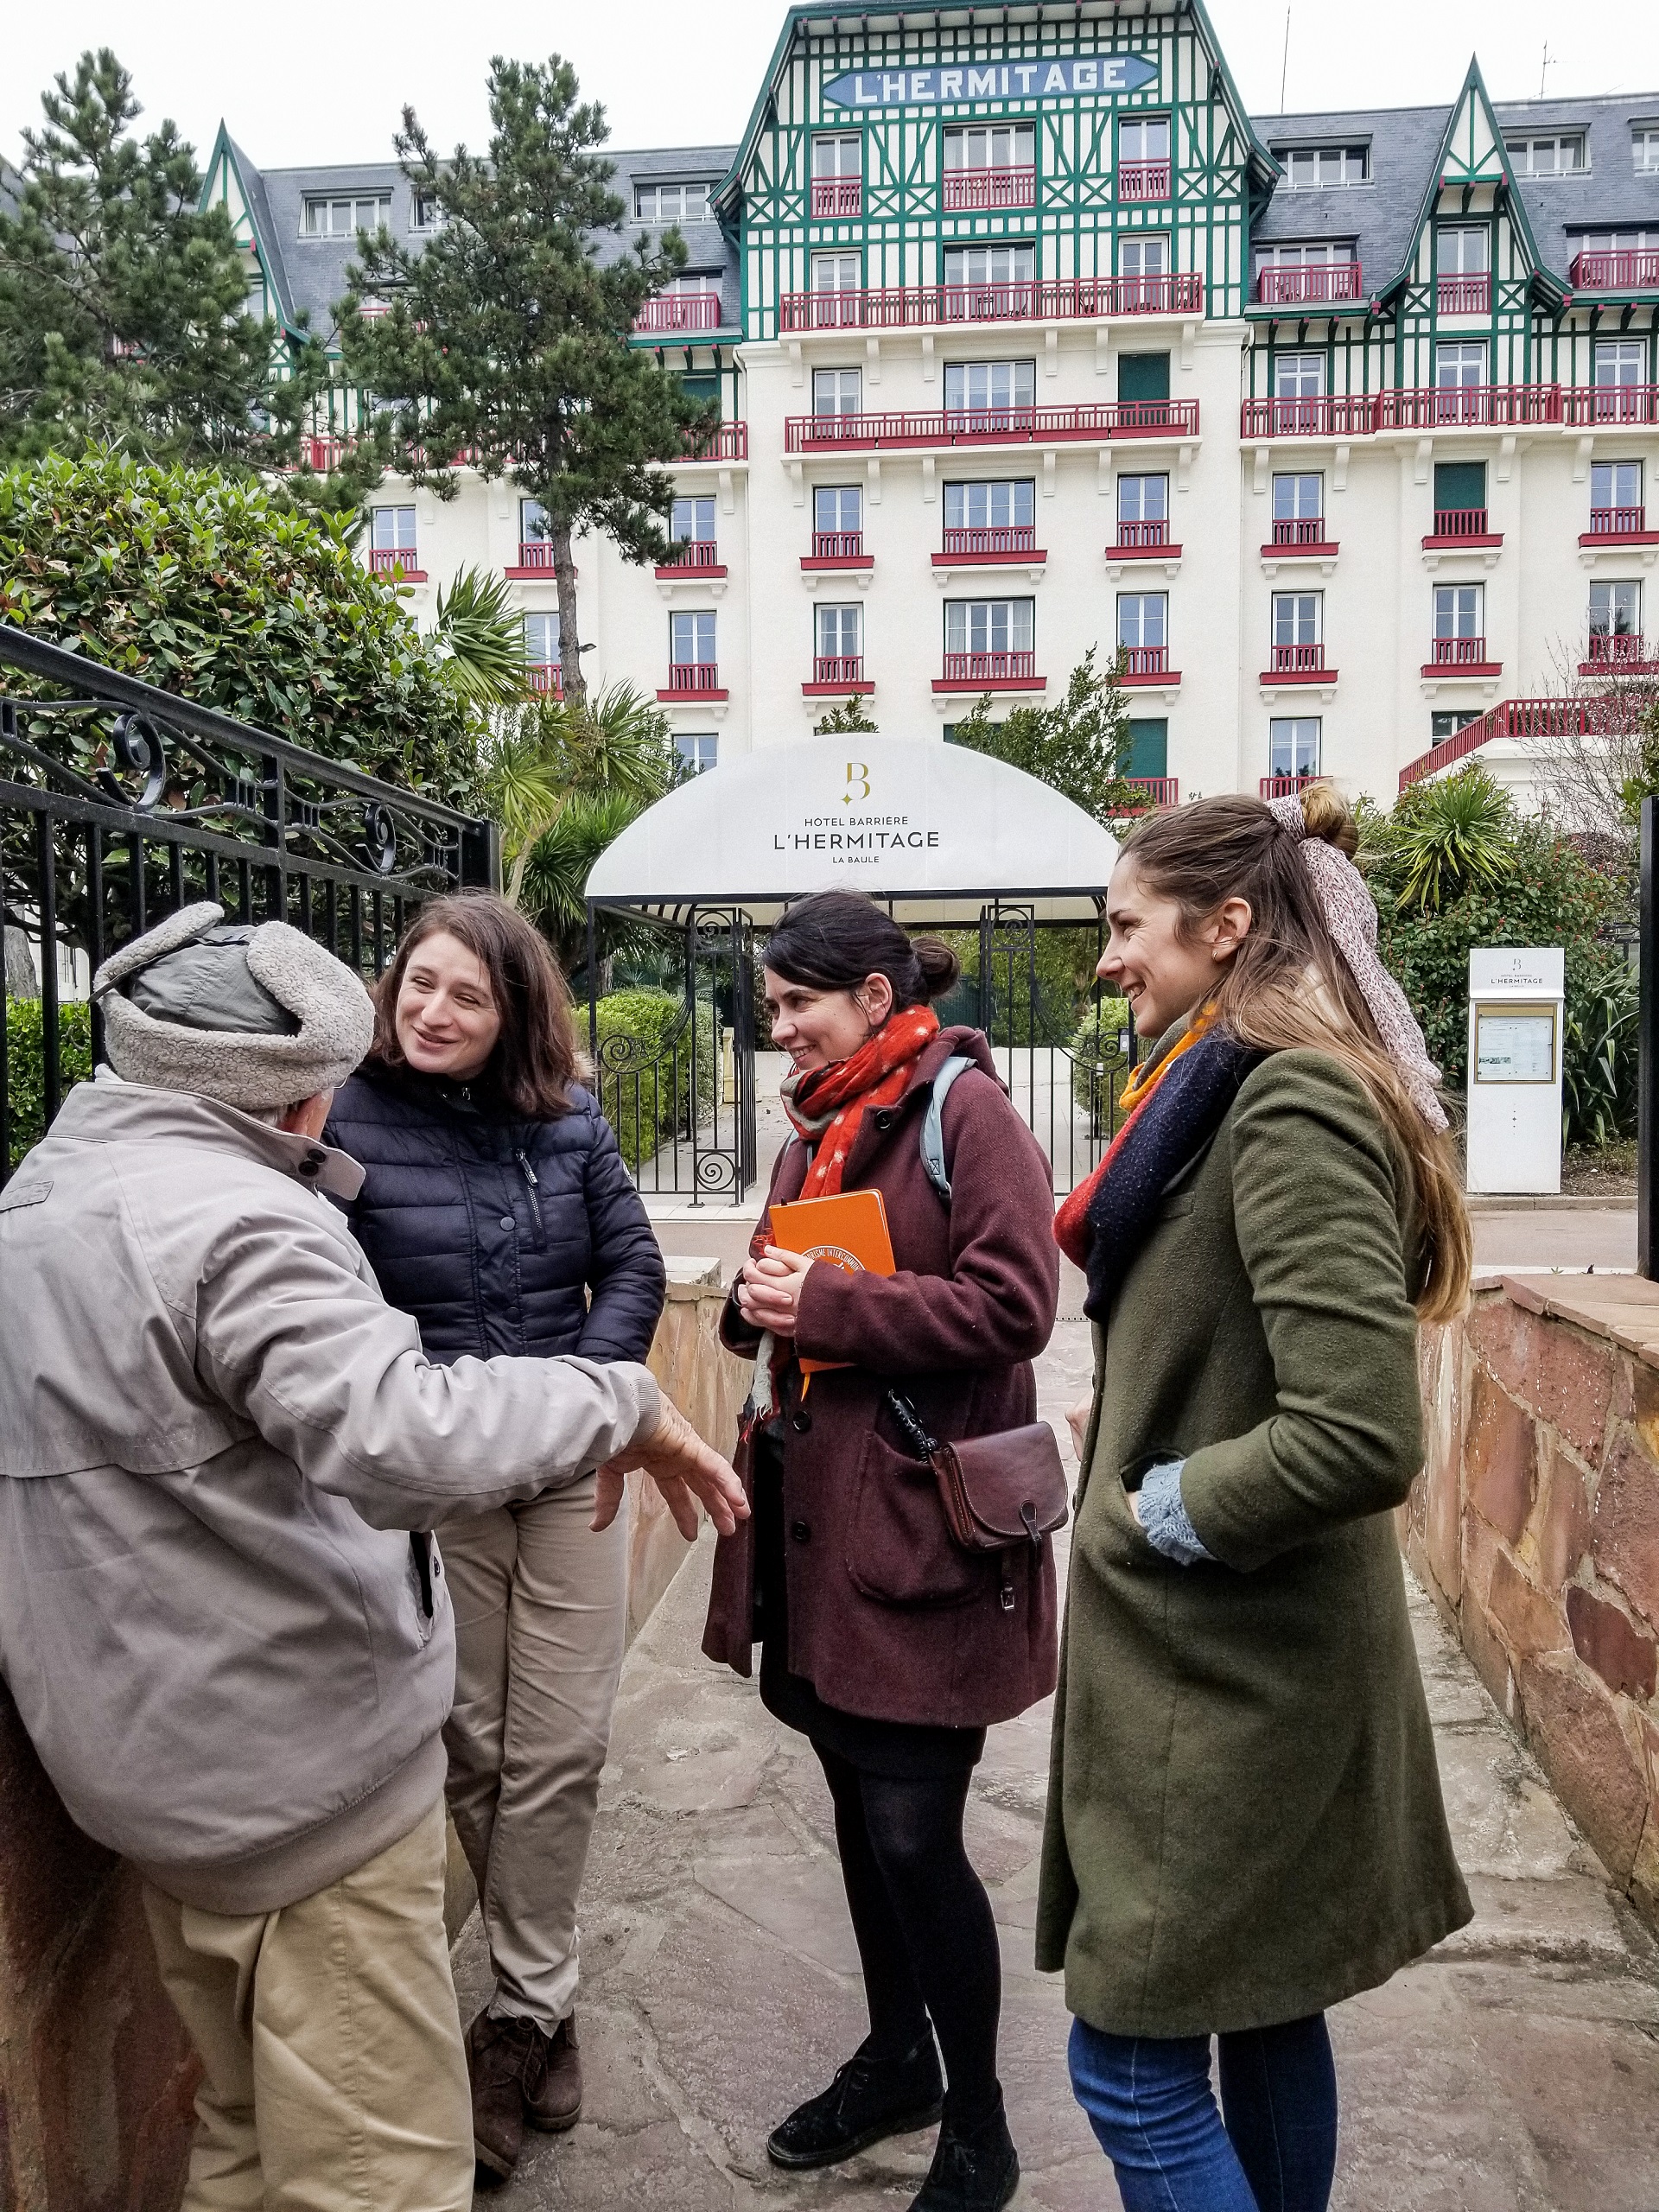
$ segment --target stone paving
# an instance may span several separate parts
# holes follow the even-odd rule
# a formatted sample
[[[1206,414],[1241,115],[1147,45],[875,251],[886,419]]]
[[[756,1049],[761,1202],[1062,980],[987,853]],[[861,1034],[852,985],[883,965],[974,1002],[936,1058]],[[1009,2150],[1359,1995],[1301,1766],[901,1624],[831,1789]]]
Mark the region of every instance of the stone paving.
[[[856,1961],[833,1853],[830,1802],[810,1752],[765,1715],[752,1686],[702,1660],[698,1645],[710,1560],[705,1540],[628,1656],[583,1909],[584,1982],[579,2012],[587,2085],[585,2118],[567,2138],[532,2138],[518,2177],[489,2201],[502,2212],[650,2207],[652,2212],[904,2210],[927,2167],[931,2137],[899,2139],[842,2167],[795,2179],[767,2167],[763,2140],[778,2117],[822,2085],[864,2032]],[[1659,2212],[1659,1961],[1425,1600],[1414,1598],[1452,1828],[1478,1911],[1471,1927],[1389,1985],[1332,2015],[1344,2112],[1334,2212]],[[1046,1707],[994,1731],[969,1804],[969,1838],[1004,1932],[1002,2075],[1026,2175],[1016,2204],[1029,2212],[1109,2212],[1116,2190],[1067,2089],[1063,2055],[1068,2022],[1057,1980],[1032,1970],[1031,1931],[1049,1733]],[[1039,1370],[1044,1410],[1057,1424],[1087,1379],[1087,1329],[1065,1322]],[[488,1990],[477,1917],[457,1944],[457,1974],[467,2018]]]

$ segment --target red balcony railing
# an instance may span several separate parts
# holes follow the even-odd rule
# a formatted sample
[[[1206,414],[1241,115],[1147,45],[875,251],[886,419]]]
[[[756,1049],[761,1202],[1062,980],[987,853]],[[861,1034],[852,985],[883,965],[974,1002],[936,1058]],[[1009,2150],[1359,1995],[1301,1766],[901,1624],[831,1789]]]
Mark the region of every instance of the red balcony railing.
[[[1151,810],[1173,808],[1179,804],[1179,779],[1166,777],[1128,777],[1122,780],[1144,798],[1121,810],[1124,814],[1138,814]]]
[[[1270,801],[1300,794],[1311,785],[1324,779],[1316,774],[1310,773],[1271,775],[1259,779],[1259,795],[1263,801]]]
[[[1273,524],[1273,543],[1284,546],[1316,545],[1325,543],[1325,518],[1322,516],[1275,518]]]
[[[1360,300],[1363,296],[1361,264],[1357,261],[1290,266],[1264,265],[1258,273],[1257,298],[1263,304],[1317,303]]]
[[[822,560],[855,560],[862,558],[862,531],[821,532],[814,531],[812,558]]]
[[[1160,547],[1169,544],[1169,525],[1166,518],[1135,520],[1119,520],[1116,546],[1122,549]]]
[[[1488,315],[1491,306],[1491,277],[1487,273],[1440,276],[1438,282],[1438,309],[1441,316]]]
[[[1601,672],[1649,671],[1655,664],[1655,654],[1641,634],[1630,632],[1593,632],[1589,636],[1586,670]]]
[[[1442,772],[1496,737],[1527,741],[1566,734],[1586,734],[1603,736],[1630,734],[1637,728],[1644,703],[1639,695],[1625,690],[1616,690],[1583,699],[1546,698],[1513,699],[1502,702],[1410,763],[1400,772],[1399,788],[1402,791],[1417,779]]]
[[[1659,424],[1659,385],[1597,385],[1573,388],[1566,392],[1566,421],[1576,426],[1624,423],[1648,425]]]
[[[1274,643],[1270,648],[1271,671],[1275,673],[1305,673],[1323,672],[1325,668],[1324,643]]]
[[[675,546],[670,560],[656,568],[657,575],[677,573],[705,571],[721,567],[719,547],[716,541],[682,541]]]
[[[1151,676],[1168,673],[1168,645],[1120,645],[1119,652],[1123,662],[1123,673],[1131,676]]]
[[[550,538],[540,538],[530,541],[519,541],[518,566],[522,569],[530,569],[552,571],[556,566],[554,544]]]
[[[1432,429],[1446,425],[1499,426],[1560,423],[1562,418],[1562,387],[1553,385],[1516,385],[1411,387],[1384,391],[1376,396],[1378,430]]]
[[[368,556],[368,564],[372,571],[387,573],[400,569],[407,575],[415,572],[419,567],[416,548],[411,545],[399,548],[371,548]]]
[[[709,693],[720,690],[717,664],[712,662],[690,664],[671,664],[668,670],[668,690],[690,693]]]
[[[645,302],[632,326],[636,333],[669,333],[711,330],[719,327],[722,315],[720,293],[713,291],[659,296]]]
[[[530,689],[536,693],[548,695],[563,699],[563,682],[562,667],[556,663],[534,663],[528,665],[527,674]]]
[[[1487,642],[1484,636],[1473,636],[1436,638],[1432,642],[1433,663],[1438,667],[1485,665],[1487,662]]]
[[[863,681],[862,656],[815,656],[813,681],[816,684],[836,686],[861,684]]]
[[[1313,436],[1343,439],[1370,435],[1376,429],[1376,397],[1373,395],[1299,397],[1278,397],[1244,401],[1241,416],[1241,437],[1250,439],[1295,436]]]
[[[1033,166],[1022,166],[947,172],[943,178],[943,207],[946,212],[1031,207],[1036,202],[1036,173]]]
[[[1028,554],[1035,552],[1035,524],[1010,524],[944,529],[942,550],[947,555],[982,556]]]
[[[1117,195],[1120,201],[1150,202],[1169,199],[1171,185],[1171,162],[1167,157],[1160,160],[1119,162],[1116,176]]]
[[[1489,535],[1487,509],[1434,510],[1433,537],[1440,540],[1476,538]]]
[[[861,179],[855,177],[814,178],[811,187],[811,212],[813,219],[821,219],[858,216],[861,211]]]
[[[779,327],[785,331],[921,327],[978,321],[1084,319],[1132,315],[1201,315],[1204,304],[1204,279],[1196,274],[1178,273],[869,290],[827,290],[785,295],[779,303]]]
[[[892,449],[919,447],[1116,439],[1142,435],[1198,436],[1200,409],[1196,400],[1127,401],[1046,407],[1025,406],[906,414],[817,415],[785,420],[785,452],[802,453],[849,448]]]
[[[685,457],[688,461],[747,461],[747,426],[745,421],[724,421],[699,434],[689,436]]]
[[[1568,266],[1569,284],[1576,290],[1628,290],[1659,288],[1659,250],[1645,249],[1579,253]]]
[[[1005,683],[1017,681],[1035,681],[1035,651],[995,651],[983,652],[947,653],[944,656],[944,681],[948,683]]]
[[[1644,505],[1627,507],[1592,508],[1590,512],[1589,536],[1616,537],[1643,535],[1646,530]]]

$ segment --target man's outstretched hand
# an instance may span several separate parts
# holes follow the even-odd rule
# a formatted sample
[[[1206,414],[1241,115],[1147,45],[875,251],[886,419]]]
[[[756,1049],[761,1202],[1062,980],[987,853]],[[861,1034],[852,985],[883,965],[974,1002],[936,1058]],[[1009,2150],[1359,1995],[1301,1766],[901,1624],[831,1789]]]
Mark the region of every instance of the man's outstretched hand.
[[[624,1494],[626,1473],[642,1468],[658,1486],[682,1534],[689,1541],[696,1540],[699,1526],[697,1506],[701,1501],[721,1536],[733,1534],[738,1520],[748,1517],[749,1509],[741,1480],[730,1465],[703,1442],[665,1392],[659,1394],[659,1412],[654,1422],[637,1435],[628,1446],[597,1470],[595,1510],[591,1527],[596,1532],[607,1529],[615,1518]]]

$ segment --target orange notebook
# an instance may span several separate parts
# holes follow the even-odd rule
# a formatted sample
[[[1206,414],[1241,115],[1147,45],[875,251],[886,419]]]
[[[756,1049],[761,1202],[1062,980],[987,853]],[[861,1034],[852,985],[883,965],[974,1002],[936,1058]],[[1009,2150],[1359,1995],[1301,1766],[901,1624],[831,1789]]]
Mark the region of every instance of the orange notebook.
[[[889,1276],[896,1270],[881,1192],[876,1190],[860,1190],[824,1198],[775,1205],[771,1209],[772,1242],[779,1248],[839,1267],[849,1274],[866,1271]],[[799,1363],[803,1376],[850,1363],[802,1357]]]

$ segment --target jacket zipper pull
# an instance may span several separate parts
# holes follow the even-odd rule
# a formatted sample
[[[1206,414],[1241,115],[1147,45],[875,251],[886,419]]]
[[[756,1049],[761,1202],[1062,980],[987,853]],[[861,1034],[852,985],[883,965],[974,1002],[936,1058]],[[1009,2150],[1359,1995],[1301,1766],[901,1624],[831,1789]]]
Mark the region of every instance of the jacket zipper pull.
[[[538,1179],[524,1150],[517,1147],[514,1154],[525,1179],[531,1205],[535,1218],[538,1237],[545,1234],[538,1194]]]

